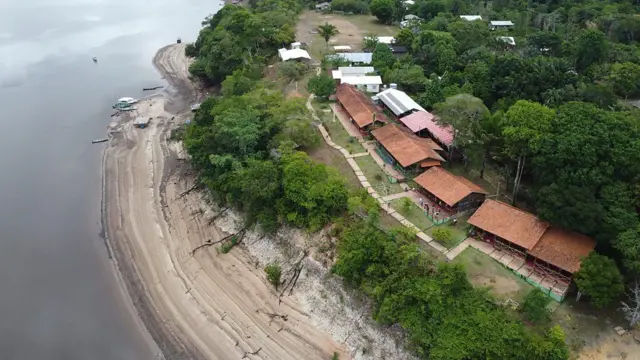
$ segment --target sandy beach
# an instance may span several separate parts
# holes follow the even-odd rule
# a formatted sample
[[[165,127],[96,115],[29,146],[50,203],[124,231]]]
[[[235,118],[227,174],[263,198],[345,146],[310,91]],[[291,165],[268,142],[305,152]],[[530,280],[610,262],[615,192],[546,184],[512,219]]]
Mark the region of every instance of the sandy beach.
[[[226,235],[197,213],[202,206],[201,195],[196,192],[180,197],[181,193],[192,186],[193,176],[185,176],[184,154],[178,142],[167,142],[171,127],[189,118],[188,104],[197,97],[188,80],[188,65],[182,45],[174,45],[160,50],[153,62],[177,93],[152,97],[137,104],[138,113],[116,119],[111,126],[112,137],[104,157],[105,210],[104,215],[106,235],[129,293],[146,327],[168,359],[329,359],[335,351],[345,356],[342,349],[334,343],[329,335],[314,328],[296,303],[286,298],[279,304],[277,292],[266,281],[261,268],[257,268],[243,249],[235,249],[228,254],[218,254],[214,247],[204,248],[192,256],[192,249],[210,239],[214,241]],[[149,128],[136,129],[130,121],[132,116],[152,116]],[[286,322],[282,316],[275,318],[267,314],[286,315]]]
[[[180,142],[169,139],[172,130],[192,116],[189,105],[203,98],[188,79],[188,61],[184,56],[184,44],[163,47],[154,58],[154,65],[171,86],[162,93],[140,101],[136,113],[115,117],[110,127],[110,140],[103,157],[104,197],[103,219],[106,238],[122,281],[142,322],[167,359],[228,359],[327,360],[337,353],[341,359],[414,359],[403,350],[400,332],[379,327],[370,320],[367,301],[345,291],[339,280],[328,274],[328,261],[315,251],[321,242],[331,241],[325,233],[309,234],[297,230],[284,229],[271,238],[248,230],[241,243],[226,254],[219,253],[217,245],[196,248],[208,242],[214,242],[243,228],[241,218],[230,210],[222,211],[208,201],[204,191],[191,191],[195,182],[195,172],[190,166]],[[274,261],[282,265],[284,281],[293,277],[294,266],[303,266],[293,290],[284,292],[267,282],[263,267]],[[152,117],[147,129],[135,128],[131,122],[135,116]]]

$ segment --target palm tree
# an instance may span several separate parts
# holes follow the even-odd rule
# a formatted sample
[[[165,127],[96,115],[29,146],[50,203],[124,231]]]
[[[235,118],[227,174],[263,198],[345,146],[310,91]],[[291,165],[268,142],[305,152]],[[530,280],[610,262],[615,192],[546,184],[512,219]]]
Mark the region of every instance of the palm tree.
[[[337,29],[337,27],[327,22],[323,23],[325,24],[319,26],[318,28],[318,32],[325,40],[328,47],[328,43],[330,39],[330,38],[340,33]]]

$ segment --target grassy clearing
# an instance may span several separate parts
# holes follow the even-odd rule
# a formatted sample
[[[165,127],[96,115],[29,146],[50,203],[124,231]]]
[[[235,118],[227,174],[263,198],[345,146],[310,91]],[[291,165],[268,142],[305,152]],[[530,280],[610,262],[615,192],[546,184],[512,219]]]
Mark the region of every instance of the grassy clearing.
[[[533,287],[510,270],[506,268],[489,256],[471,247],[469,247],[454,259],[452,263],[459,263],[464,265],[470,280],[475,286],[486,286],[491,288],[490,292],[500,300],[506,300],[508,297],[520,303],[524,297]]]
[[[425,215],[423,210],[417,205],[409,199],[409,202],[406,202],[405,198],[400,198],[391,201],[390,204],[394,209],[417,227],[422,230],[428,229],[433,226],[433,222]]]
[[[450,222],[445,224],[435,226],[427,230],[426,234],[433,237],[433,233],[436,229],[445,228],[450,230],[452,234],[452,239],[446,243],[439,242],[448,249],[454,247],[464,240],[467,236],[467,228],[468,226],[467,221],[468,217],[465,218],[459,218],[457,223],[458,224],[454,225]]]
[[[323,163],[336,169],[345,179],[348,187],[352,190],[356,190],[361,188],[361,184],[355,175],[353,171],[342,154],[338,151],[330,147],[322,139],[319,146],[307,152],[313,160]]]
[[[369,156],[359,157],[354,159],[363,172],[368,181],[378,192],[382,196],[402,192],[403,190],[399,184],[389,182],[387,175],[373,159]],[[385,188],[386,188],[389,194],[385,193]]]

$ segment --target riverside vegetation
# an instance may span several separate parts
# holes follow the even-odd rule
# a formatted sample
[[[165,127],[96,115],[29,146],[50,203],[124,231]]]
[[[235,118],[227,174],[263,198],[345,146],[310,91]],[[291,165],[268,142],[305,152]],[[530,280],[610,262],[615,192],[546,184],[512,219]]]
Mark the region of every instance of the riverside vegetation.
[[[419,250],[414,236],[405,229],[395,229],[389,232],[378,230],[380,211],[377,203],[363,191],[349,192],[342,177],[335,169],[313,161],[304,151],[313,147],[320,140],[301,98],[288,98],[261,80],[262,70],[281,44],[294,41],[295,20],[303,5],[295,0],[264,0],[248,8],[227,6],[203,22],[203,28],[196,42],[187,47],[187,54],[196,57],[190,73],[206,82],[222,84],[221,96],[213,96],[204,101],[184,135],[184,144],[200,174],[201,181],[217,202],[240,210],[244,215],[247,226],[255,226],[263,232],[273,232],[282,225],[306,228],[315,232],[332,223],[339,241],[334,273],[344,279],[345,283],[369,295],[374,303],[372,315],[380,324],[401,326],[407,333],[406,345],[423,359],[567,359],[569,355],[560,327],[525,327],[515,314],[498,306],[486,290],[474,289],[461,266],[436,263]]]

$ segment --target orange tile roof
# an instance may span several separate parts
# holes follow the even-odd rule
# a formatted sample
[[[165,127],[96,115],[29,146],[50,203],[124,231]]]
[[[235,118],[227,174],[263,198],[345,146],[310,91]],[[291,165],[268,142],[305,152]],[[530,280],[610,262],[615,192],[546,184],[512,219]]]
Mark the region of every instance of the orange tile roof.
[[[450,206],[453,206],[472,193],[488,194],[485,190],[466,179],[455,175],[440,167],[432,167],[414,179],[416,183]]]
[[[374,113],[375,115],[376,121],[386,122],[386,118],[381,111],[378,110],[368,97],[360,92],[354,87],[348,84],[342,84],[337,87],[336,98],[358,126],[359,128],[363,128],[373,123]]]
[[[433,140],[419,137],[412,133],[407,128],[406,130],[395,124],[389,124],[385,126],[374,130],[371,133],[382,146],[399,162],[402,167],[406,167],[427,159],[436,160],[440,162],[446,161],[434,150],[443,150]]]
[[[527,250],[531,250],[541,238],[549,224],[539,219],[534,215],[504,203],[490,199],[486,199],[482,205],[469,219],[468,223],[481,229],[498,236]]]
[[[538,242],[529,252],[529,254],[548,263],[556,266],[571,273],[577,272],[580,268],[581,258],[586,256],[594,249],[596,244],[594,240],[584,235],[571,231],[558,228],[552,226],[547,229]]]

